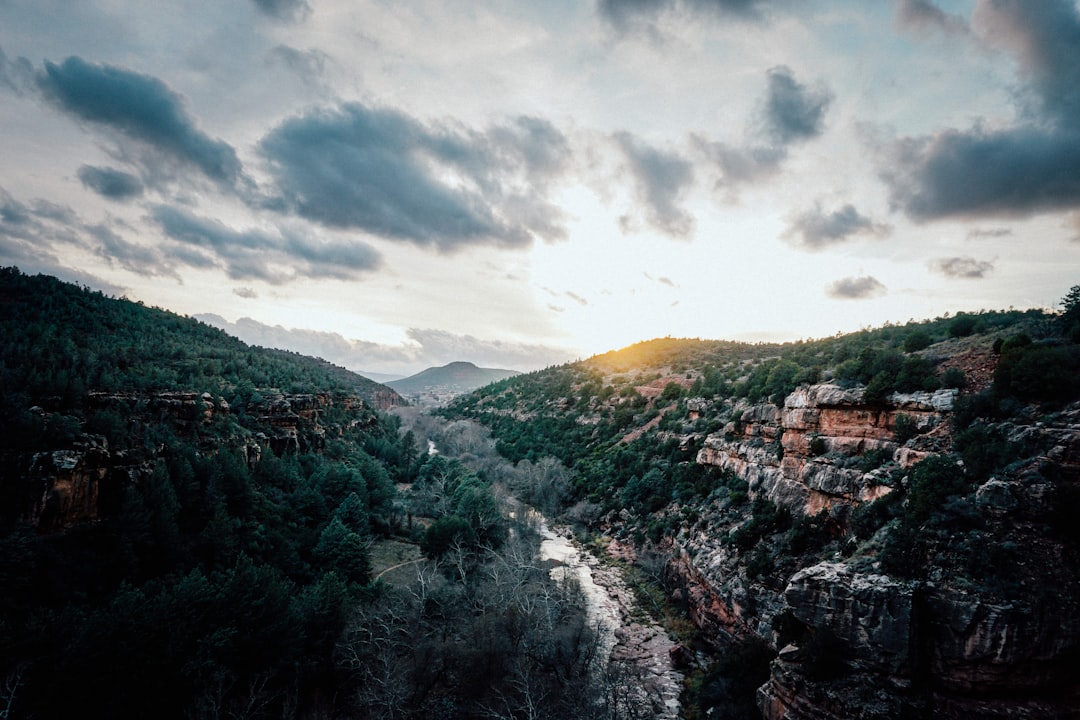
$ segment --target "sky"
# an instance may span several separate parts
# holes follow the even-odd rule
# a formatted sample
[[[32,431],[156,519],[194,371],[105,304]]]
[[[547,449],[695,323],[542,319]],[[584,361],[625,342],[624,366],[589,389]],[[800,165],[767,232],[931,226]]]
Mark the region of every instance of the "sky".
[[[0,0],[0,265],[42,273],[203,320],[252,343],[316,355],[359,372],[405,375],[456,360],[527,371],[663,336],[786,342],[980,309],[1050,308],[1080,281],[1080,10],[1074,0],[483,0],[462,3],[428,0],[161,0]]]

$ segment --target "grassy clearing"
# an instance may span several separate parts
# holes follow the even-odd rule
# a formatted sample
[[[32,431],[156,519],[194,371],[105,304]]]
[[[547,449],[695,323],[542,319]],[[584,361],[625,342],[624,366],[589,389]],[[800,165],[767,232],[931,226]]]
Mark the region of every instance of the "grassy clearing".
[[[398,540],[387,539],[378,541],[371,546],[372,577],[379,577],[382,581],[395,586],[401,587],[409,585],[416,580],[416,569],[423,557],[418,545]]]

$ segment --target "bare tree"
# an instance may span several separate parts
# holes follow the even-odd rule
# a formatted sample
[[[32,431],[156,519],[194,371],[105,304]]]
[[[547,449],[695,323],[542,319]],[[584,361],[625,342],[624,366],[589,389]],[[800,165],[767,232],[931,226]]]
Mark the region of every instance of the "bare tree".
[[[11,712],[20,688],[24,682],[24,677],[27,667],[26,663],[20,663],[8,671],[5,677],[2,690],[0,690],[0,719],[6,720],[11,717]]]

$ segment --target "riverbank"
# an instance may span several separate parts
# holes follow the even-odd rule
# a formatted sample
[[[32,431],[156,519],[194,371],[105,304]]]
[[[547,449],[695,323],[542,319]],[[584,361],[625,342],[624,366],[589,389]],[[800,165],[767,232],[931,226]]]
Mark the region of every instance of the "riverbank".
[[[640,708],[652,708],[650,717],[666,720],[677,720],[680,708],[679,697],[684,676],[673,665],[671,651],[676,645],[660,625],[638,607],[636,597],[617,566],[610,565],[578,546],[568,528],[550,527],[541,520],[541,558],[558,563],[552,570],[553,576],[572,577],[578,582],[587,599],[590,623],[599,630],[601,648],[598,656],[606,660],[606,666],[596,669],[607,674],[612,691],[618,695],[618,702]]]

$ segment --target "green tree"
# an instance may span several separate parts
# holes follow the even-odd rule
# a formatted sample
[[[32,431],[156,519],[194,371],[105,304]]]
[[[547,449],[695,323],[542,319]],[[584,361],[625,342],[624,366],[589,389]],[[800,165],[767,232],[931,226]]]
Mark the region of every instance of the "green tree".
[[[958,338],[970,336],[976,330],[978,319],[973,315],[965,313],[959,313],[949,325],[949,333],[951,337]]]
[[[322,532],[313,553],[324,570],[335,572],[350,582],[365,584],[370,576],[369,544],[361,534],[349,529],[340,517],[335,516]]]
[[[910,353],[919,351],[929,347],[932,343],[932,338],[925,330],[915,330],[907,335],[904,340],[903,345],[904,351]]]
[[[449,515],[438,519],[428,527],[420,544],[421,550],[426,557],[436,558],[442,556],[456,543],[471,545],[475,540],[473,529],[468,520],[456,515]]]
[[[1061,302],[1063,310],[1060,320],[1064,334],[1075,342],[1080,342],[1080,285],[1074,285],[1070,289]]]

